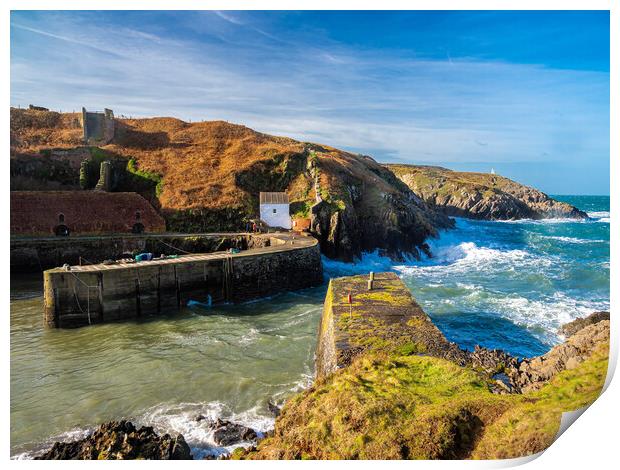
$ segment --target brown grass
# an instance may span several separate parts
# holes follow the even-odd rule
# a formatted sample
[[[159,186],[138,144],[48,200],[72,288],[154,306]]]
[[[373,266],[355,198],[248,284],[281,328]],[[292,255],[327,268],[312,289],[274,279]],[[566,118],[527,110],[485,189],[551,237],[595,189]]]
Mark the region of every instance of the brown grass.
[[[336,202],[346,196],[346,180],[361,181],[383,193],[393,193],[396,189],[377,174],[384,170],[372,159],[360,157],[331,147],[299,142],[289,138],[266,135],[243,126],[220,121],[189,123],[173,118],[158,117],[146,119],[116,119],[116,136],[111,144],[101,147],[104,151],[128,158],[134,158],[140,170],[163,176],[163,186],[159,200],[162,209],[186,209],[256,208],[257,190],[272,191],[288,190],[292,201],[312,203],[315,197],[313,183],[304,171],[309,148],[313,150],[322,173],[320,177],[321,185]],[[11,153],[35,155],[42,150],[49,148],[74,148],[82,145],[78,114],[25,110],[11,108]]]

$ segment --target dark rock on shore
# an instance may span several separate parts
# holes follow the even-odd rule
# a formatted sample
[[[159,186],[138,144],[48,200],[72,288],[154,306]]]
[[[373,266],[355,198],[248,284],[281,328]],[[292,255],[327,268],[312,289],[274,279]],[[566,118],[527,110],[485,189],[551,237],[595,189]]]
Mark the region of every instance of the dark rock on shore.
[[[555,200],[542,192],[498,175],[487,173],[459,172],[439,167],[408,165],[385,165],[416,194],[432,207],[450,216],[489,220],[509,220],[524,219],[565,218],[584,219],[588,217],[586,213],[569,204]]]
[[[281,412],[281,407],[276,404],[269,401],[267,405],[269,411],[274,417],[278,417]]]
[[[569,338],[580,330],[584,328],[589,325],[597,323],[603,320],[610,320],[610,313],[602,311],[600,312],[596,312],[586,317],[577,319],[562,326],[558,331],[559,334],[565,336],[563,337]]]
[[[495,349],[492,350],[476,345],[474,351],[470,353],[469,357],[471,362],[471,366],[475,369],[479,369],[489,374],[493,374],[502,372],[507,368],[516,367],[518,364],[518,359],[501,350]]]
[[[189,448],[182,435],[173,437],[168,434],[161,436],[155,433],[152,427],[142,427],[138,430],[130,421],[112,421],[101,425],[92,433],[83,439],[71,442],[56,442],[52,448],[35,459],[42,460],[121,460],[136,459],[159,460],[191,460],[192,456]]]
[[[469,362],[470,366],[479,371],[492,380],[490,386],[491,392],[499,394],[512,393],[517,392],[515,388],[506,372],[518,367],[519,362],[518,359],[501,350],[495,349],[492,350],[476,345],[474,351],[469,353]]]
[[[218,418],[209,424],[210,429],[214,430],[213,437],[216,444],[222,446],[227,446],[243,442],[256,441],[258,437],[257,433],[252,429],[243,425]]]

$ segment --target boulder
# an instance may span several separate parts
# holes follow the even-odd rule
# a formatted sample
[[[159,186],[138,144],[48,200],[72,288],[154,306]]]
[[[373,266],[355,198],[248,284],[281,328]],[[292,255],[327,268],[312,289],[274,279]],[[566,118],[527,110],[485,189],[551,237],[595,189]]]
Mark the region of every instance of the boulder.
[[[280,415],[281,411],[281,407],[274,403],[270,401],[269,401],[267,405],[269,411],[273,416],[277,418]]]
[[[243,425],[218,418],[210,423],[209,427],[213,432],[213,439],[216,444],[222,446],[227,446],[243,442],[256,441],[258,437],[256,432],[252,429]]]

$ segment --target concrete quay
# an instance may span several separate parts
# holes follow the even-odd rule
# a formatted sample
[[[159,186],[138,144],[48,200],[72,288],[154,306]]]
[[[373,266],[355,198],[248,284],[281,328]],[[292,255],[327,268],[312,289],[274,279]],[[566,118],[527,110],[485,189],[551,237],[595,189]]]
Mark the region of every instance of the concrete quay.
[[[269,246],[248,249],[237,253],[221,252],[182,255],[178,257],[131,263],[98,264],[49,269],[44,272],[44,318],[47,326],[56,328],[75,327],[113,321],[127,320],[176,310],[185,306],[190,300],[203,303],[241,302],[282,292],[320,285],[323,280],[321,256],[317,240],[309,236],[286,234],[262,234]]]

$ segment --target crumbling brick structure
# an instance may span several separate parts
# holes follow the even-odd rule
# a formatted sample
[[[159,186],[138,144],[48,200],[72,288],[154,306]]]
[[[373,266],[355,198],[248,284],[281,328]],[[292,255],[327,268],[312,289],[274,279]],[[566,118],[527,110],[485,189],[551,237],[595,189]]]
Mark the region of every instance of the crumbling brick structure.
[[[66,235],[66,229],[70,235],[137,233],[160,233],[165,231],[165,221],[149,203],[146,199],[136,193],[111,193],[95,191],[11,191],[11,209],[10,213],[11,235],[32,236]]]

